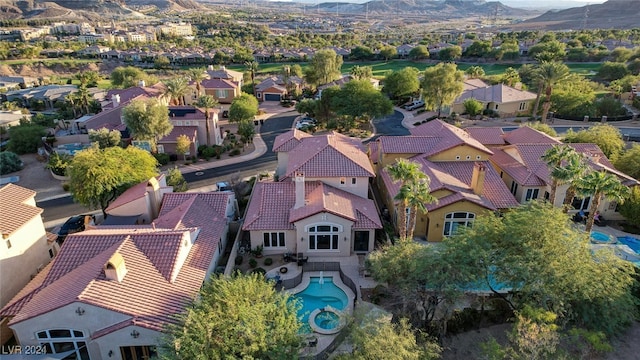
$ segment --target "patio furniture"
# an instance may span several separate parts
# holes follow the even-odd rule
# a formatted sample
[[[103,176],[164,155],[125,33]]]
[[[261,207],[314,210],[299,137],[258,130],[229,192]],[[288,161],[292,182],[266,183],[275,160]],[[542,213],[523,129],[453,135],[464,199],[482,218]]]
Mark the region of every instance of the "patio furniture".
[[[298,266],[301,266],[308,261],[308,257],[303,257],[303,253],[299,252],[298,254],[297,252],[297,258],[296,256]]]

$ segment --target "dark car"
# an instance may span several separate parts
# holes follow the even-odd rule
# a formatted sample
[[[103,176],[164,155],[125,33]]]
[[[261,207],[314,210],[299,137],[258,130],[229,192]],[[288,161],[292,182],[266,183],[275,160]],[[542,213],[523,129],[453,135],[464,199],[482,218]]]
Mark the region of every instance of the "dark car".
[[[222,117],[224,118],[228,118],[229,116],[229,112],[228,110],[224,110],[222,113]]]
[[[77,216],[70,217],[61,227],[57,234],[57,240],[58,244],[62,245],[67,235],[85,230],[85,217],[87,216],[91,217],[91,222],[95,223],[95,215],[75,215]]]

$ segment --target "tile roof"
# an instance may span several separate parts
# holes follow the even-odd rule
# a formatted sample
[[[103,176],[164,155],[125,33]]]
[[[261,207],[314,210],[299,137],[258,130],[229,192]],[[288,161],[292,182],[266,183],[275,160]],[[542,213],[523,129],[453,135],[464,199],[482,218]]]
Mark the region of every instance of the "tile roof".
[[[561,144],[560,141],[544,133],[534,129],[528,126],[522,126],[514,130],[507,132],[503,135],[505,142],[512,144]]]
[[[230,80],[219,78],[211,78],[213,79],[208,79],[202,80],[201,84],[202,88],[209,89],[233,89],[238,88],[238,84]]]
[[[256,230],[287,230],[294,229],[294,222],[322,212],[327,212],[354,221],[353,229],[373,229],[383,227],[372,199],[366,199],[323,183],[319,181],[305,181],[305,206],[295,209],[295,183],[291,181],[284,182],[260,182],[256,184],[248,209],[243,229],[247,231]]]
[[[425,154],[427,153],[432,154],[434,148],[438,148],[438,146],[441,142],[442,138],[434,136],[413,136],[380,136],[378,139],[382,153],[391,154]]]
[[[480,196],[474,193],[471,187],[471,180],[475,161],[455,161],[431,162],[423,156],[417,156],[410,159],[420,165],[422,170],[430,179],[430,188],[432,192],[439,190],[447,190],[452,193],[439,199],[438,203],[427,204],[427,209],[431,211],[461,200],[467,200],[492,210],[509,208],[518,206],[517,202],[488,161],[478,161],[485,164],[486,170],[483,192]],[[401,182],[393,182],[385,168],[381,173],[384,185],[391,196],[395,197],[401,186]]]
[[[487,102],[504,103],[530,101],[535,100],[537,96],[535,93],[516,89],[503,84],[498,84],[496,85],[479,88],[474,88],[464,91],[455,101],[455,103],[462,103],[465,99],[473,98],[479,101],[487,103]]]
[[[107,99],[111,100],[112,96],[116,94],[120,96],[120,104],[125,103],[130,101],[142,95],[143,96],[149,98],[158,98],[162,96],[164,92],[164,85],[161,83],[160,83],[147,87],[136,86],[125,89],[112,89],[107,92]]]
[[[373,177],[375,174],[364,147],[360,141],[335,132],[328,134],[302,138],[302,142],[290,152],[285,177],[289,177],[295,172],[302,172],[307,178],[334,177]]]
[[[205,120],[206,118],[204,111],[197,107],[193,106],[185,106],[168,106],[170,120]]]
[[[133,226],[101,227],[68,236],[57,257],[0,312],[4,316],[14,315],[12,323],[23,321],[75,302],[90,304],[131,316],[131,322],[160,332],[167,323],[175,322],[174,315],[182,311],[198,292],[205,278],[226,222],[224,210],[231,193],[176,193],[166,194],[160,217],[150,226]],[[119,253],[124,259],[127,272],[121,282],[106,280],[103,268],[114,253]],[[178,268],[179,253],[186,239],[193,238],[197,235],[182,267]],[[113,327],[100,333],[111,332]]]
[[[506,143],[503,137],[504,131],[499,127],[470,127],[463,129],[466,131],[475,139],[481,143],[485,145],[503,145]]]
[[[26,203],[34,199],[36,192],[32,190],[10,183],[0,188],[0,233],[12,235],[11,234],[20,228],[26,223],[38,216],[44,211],[40,208]]]
[[[480,79],[474,78],[469,78],[464,80],[463,85],[463,91],[465,91],[480,88],[484,88],[489,86],[490,85]]]
[[[539,176],[531,169],[527,165],[524,160],[518,159],[506,152],[505,149],[494,149],[494,155],[490,157],[490,160],[498,166],[503,171],[513,178],[518,183],[525,186],[545,186],[546,184],[545,180]],[[535,169],[539,168],[540,164],[535,164]]]
[[[113,201],[109,205],[106,209],[107,212],[123,205],[130,203],[130,202],[145,196],[149,180],[138,183],[131,187],[124,192]],[[161,174],[155,178],[159,180],[166,175]]]
[[[429,150],[422,153],[429,156],[459,145],[465,144],[475,148],[488,154],[492,154],[491,150],[490,150],[474,138],[464,130],[440,120],[436,119],[411,129],[410,130],[411,135],[416,136],[438,138],[439,140],[432,145]],[[404,137],[396,137],[398,140],[391,140],[401,142]]]
[[[167,135],[159,140],[158,143],[173,143],[177,142],[177,138],[180,136],[185,135],[191,139],[193,139],[197,136],[198,126],[174,126],[171,132]]]
[[[302,139],[305,138],[312,137],[313,135],[307,133],[296,129],[294,129],[278,135],[275,139],[272,150],[274,152],[287,152],[291,150],[301,143]]]
[[[113,129],[117,128],[121,125],[125,126],[122,122],[122,109],[128,104],[132,101],[137,100],[145,100],[150,98],[145,95],[140,95],[132,99],[125,101],[121,101],[119,106],[114,108],[106,109],[85,121],[85,125],[88,130],[97,130],[103,128]]]

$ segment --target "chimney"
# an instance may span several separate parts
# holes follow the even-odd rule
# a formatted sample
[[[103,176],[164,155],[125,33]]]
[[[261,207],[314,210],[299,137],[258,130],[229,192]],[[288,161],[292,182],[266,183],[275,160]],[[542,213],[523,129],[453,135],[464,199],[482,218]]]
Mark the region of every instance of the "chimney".
[[[211,71],[215,70],[214,69],[213,65],[209,65],[207,69],[207,70]]]
[[[113,94],[111,98],[114,109],[115,108],[119,106],[120,106],[120,95],[118,94]]]
[[[87,215],[85,215],[84,220],[85,230],[94,229],[95,227],[94,219],[93,216]]]
[[[474,164],[471,182],[471,187],[474,193],[478,195],[482,195],[484,188],[484,184],[486,173],[486,165],[481,162],[475,162]]]
[[[145,81],[143,80],[139,80],[138,82],[138,86],[141,87],[145,87],[146,85]]]
[[[304,174],[296,172],[294,176],[295,188],[295,202],[294,209],[296,209],[305,206],[305,183]]]
[[[123,257],[119,253],[115,252],[111,257],[105,265],[104,268],[105,276],[108,280],[122,282],[123,279],[127,272],[127,271]]]

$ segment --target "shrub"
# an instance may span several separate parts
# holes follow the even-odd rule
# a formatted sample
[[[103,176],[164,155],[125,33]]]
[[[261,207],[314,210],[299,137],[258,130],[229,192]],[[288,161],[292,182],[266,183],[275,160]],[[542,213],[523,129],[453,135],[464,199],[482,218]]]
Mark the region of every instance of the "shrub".
[[[170,156],[168,154],[162,153],[155,153],[157,154],[153,154],[153,155],[160,164],[161,165],[163,166],[168,164],[170,160]]]
[[[252,274],[258,273],[264,275],[266,274],[266,270],[264,268],[258,267],[260,268],[256,268],[251,271]]]
[[[23,162],[20,159],[17,154],[7,151],[3,151],[5,152],[0,152],[0,175],[4,175],[13,172],[21,170],[23,166]]]
[[[72,159],[70,155],[64,154],[53,153],[50,157],[48,163],[46,167],[52,171],[56,175],[61,176],[65,176],[67,167]]]
[[[252,257],[249,261],[249,265],[251,268],[255,268],[257,265],[257,260],[253,258]]]
[[[236,266],[238,266],[242,264],[243,262],[243,256],[240,255],[236,256],[236,257],[234,262]]]
[[[177,154],[170,154],[169,157],[170,161],[173,162],[177,161],[178,159],[178,158]]]
[[[62,187],[64,191],[68,192],[70,189],[70,184],[66,182],[62,184]]]
[[[233,149],[229,154],[229,156],[234,156],[239,155],[241,151],[240,150],[240,149],[235,148],[237,149]]]
[[[198,154],[201,155],[202,155],[204,151],[208,146],[206,145],[199,145],[197,149]]]
[[[273,259],[268,257],[266,259],[265,257],[264,264],[266,266],[268,266],[272,265],[273,261]]]
[[[207,160],[210,158],[214,156],[216,156],[216,150],[212,147],[206,147],[202,152],[202,156],[206,158]]]

